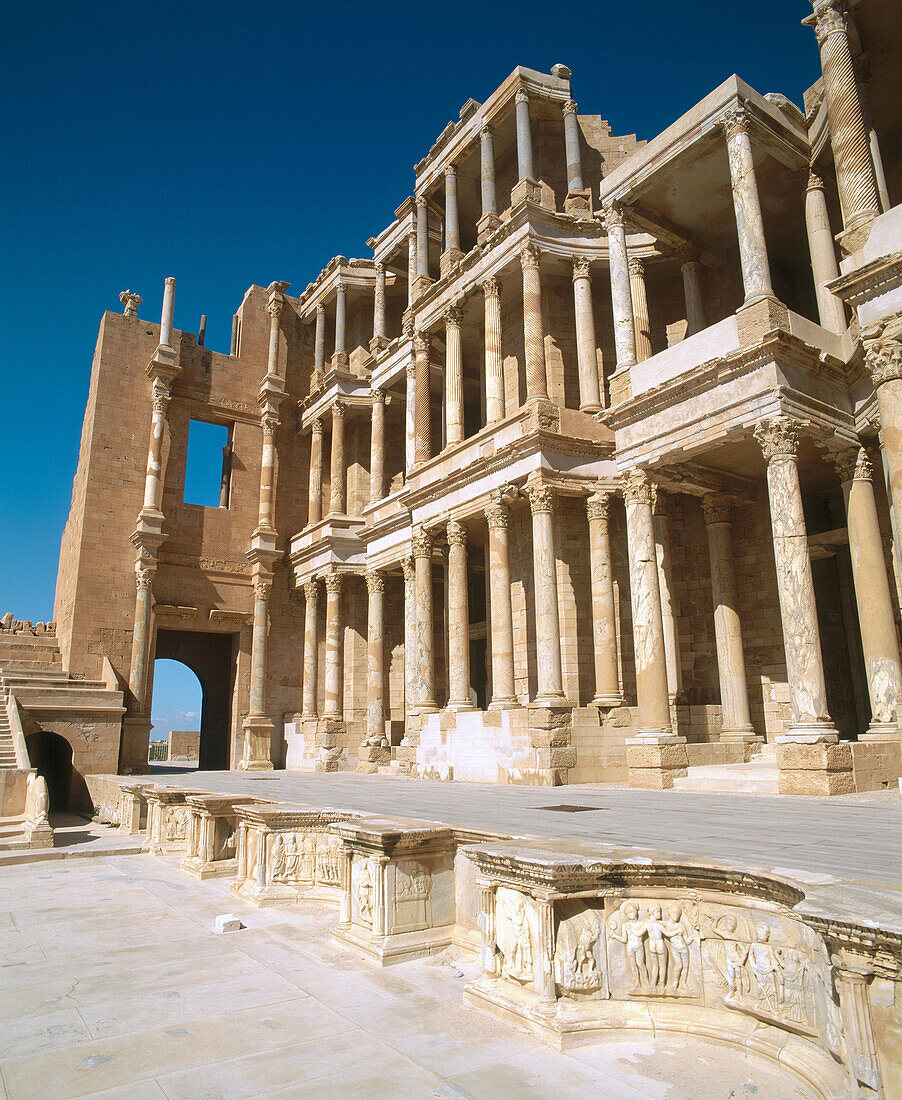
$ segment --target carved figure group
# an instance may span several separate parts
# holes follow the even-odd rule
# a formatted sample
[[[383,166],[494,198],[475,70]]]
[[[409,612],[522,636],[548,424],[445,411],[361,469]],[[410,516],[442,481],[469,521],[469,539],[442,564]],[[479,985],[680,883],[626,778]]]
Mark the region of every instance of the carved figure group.
[[[185,841],[187,837],[188,819],[188,812],[185,806],[175,806],[166,814],[165,827],[165,840],[169,842]]]
[[[629,991],[635,994],[696,995],[689,983],[691,941],[698,939],[698,935],[683,907],[678,904],[668,905],[665,916],[664,907],[658,903],[650,903],[645,906],[645,914],[637,901],[627,900],[608,918],[609,938],[624,944],[626,961],[631,984]]]
[[[601,935],[601,928],[593,911],[587,910],[561,921],[556,938],[555,965],[555,978],[558,985],[564,992],[588,994],[598,991],[603,983],[596,954],[596,948]]]
[[[275,834],[270,854],[270,878],[276,882],[313,882],[316,859],[316,838],[314,833],[307,831],[300,833],[291,832]]]
[[[500,889],[497,893],[498,920],[497,939],[498,949],[501,955],[501,971],[504,976],[526,982],[534,980],[532,943],[526,904],[523,898],[518,892]]]

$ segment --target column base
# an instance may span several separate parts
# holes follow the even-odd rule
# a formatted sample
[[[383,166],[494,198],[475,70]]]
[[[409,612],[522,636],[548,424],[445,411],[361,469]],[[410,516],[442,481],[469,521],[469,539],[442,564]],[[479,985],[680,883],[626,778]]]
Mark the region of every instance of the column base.
[[[537,708],[558,709],[571,706],[564,694],[551,693],[543,694],[537,695],[530,705],[530,708]]]
[[[642,731],[639,736],[626,740],[626,753],[628,769],[628,780],[630,788],[657,789],[673,789],[674,779],[688,774],[688,758],[685,738],[666,734]]]
[[[495,213],[487,213],[482,215],[477,224],[477,243],[480,245],[484,244],[487,239],[499,229],[501,222],[499,216]]]
[[[816,744],[820,743],[829,744],[838,742],[839,738],[838,733],[830,720],[821,722],[806,722],[790,723],[785,733],[777,735],[775,739],[777,744]]]
[[[153,726],[149,717],[142,715],[131,717],[124,717],[122,724],[122,743],[120,753],[121,764],[118,771],[122,774],[145,774],[149,771],[148,758],[150,733]]]
[[[746,728],[722,729],[719,738],[720,741],[726,743],[764,743],[764,737],[756,733],[752,727]]]
[[[621,708],[624,704],[623,696],[618,693],[613,693],[605,694],[604,693],[595,696],[591,701],[590,705],[596,707],[606,709]]]
[[[344,731],[344,723],[341,716],[326,715],[318,722],[315,743],[317,750],[317,761],[314,768],[315,772],[329,772],[338,771],[341,758],[342,751],[338,744],[338,734]]]
[[[603,411],[603,406],[599,403],[588,403],[580,405],[579,411],[589,415],[593,415],[593,416],[599,412]]]
[[[779,772],[779,794],[825,796],[854,793],[855,789],[851,745],[847,742],[794,742],[778,738],[776,755]]]
[[[25,820],[23,824],[23,833],[30,848],[50,848],[54,847],[53,831],[48,821],[34,821]]]
[[[576,751],[572,744],[572,707],[564,700],[558,698],[549,703],[537,701],[528,706],[528,726],[530,742],[535,752],[535,770],[534,777],[539,784],[553,786],[567,784],[570,769],[577,765]]]
[[[444,277],[456,268],[465,254],[460,248],[448,248],[440,255],[440,275]]]
[[[447,711],[455,712],[473,711],[478,709],[471,701],[467,700],[468,701],[449,701],[444,709]]]
[[[242,758],[237,765],[237,769],[243,771],[254,771],[273,770],[273,764],[269,757],[271,742],[271,734],[275,727],[271,720],[266,715],[248,715],[243,724],[243,728],[245,735],[245,742]]]
[[[859,736],[858,740],[865,742],[876,742],[897,741],[902,739],[902,732],[897,722],[878,722],[872,721],[867,731]]]
[[[494,699],[490,702],[488,710],[506,710],[515,708],[520,706],[519,700],[512,696]]]

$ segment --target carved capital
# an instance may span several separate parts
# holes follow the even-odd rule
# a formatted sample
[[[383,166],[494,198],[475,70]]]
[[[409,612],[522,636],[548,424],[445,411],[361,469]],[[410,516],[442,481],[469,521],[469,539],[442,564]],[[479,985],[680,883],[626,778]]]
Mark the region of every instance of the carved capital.
[[[277,321],[284,305],[284,300],[281,295],[273,294],[270,298],[266,309],[272,318]]]
[[[386,401],[386,394],[384,389],[377,387],[371,389],[371,397],[374,405],[379,404],[384,405]]]
[[[781,415],[764,422],[758,424],[754,431],[754,437],[761,448],[766,461],[779,457],[797,458],[799,442],[798,430],[799,426],[798,422],[786,416]]]
[[[873,476],[873,465],[864,447],[854,448],[833,455],[832,459],[841,483],[846,483],[854,480],[871,481]]]
[[[501,284],[496,276],[488,276],[479,283],[485,297],[499,297],[501,292]]]
[[[154,571],[146,569],[136,568],[135,572],[136,586],[138,590],[145,589],[150,589],[152,586]]]
[[[322,419],[318,417],[311,422],[311,431],[313,435],[322,437],[324,429]]]
[[[304,595],[308,608],[315,607],[318,599],[318,582],[316,578],[310,578],[302,585]]]
[[[165,415],[170,399],[170,390],[168,385],[158,380],[154,382],[152,392],[152,409],[153,413]]]
[[[493,127],[486,119],[481,124],[479,132],[481,141],[486,139],[492,140],[493,136]]]
[[[333,422],[336,420],[343,420],[349,405],[345,402],[337,399],[331,406],[331,410]]]
[[[343,574],[335,572],[329,572],[324,577],[324,584],[327,594],[334,595],[340,595],[342,583],[344,578]]]
[[[569,114],[576,115],[578,109],[576,100],[570,99],[563,104],[562,108],[562,112],[565,116]]]
[[[380,571],[376,570],[374,571],[367,571],[365,576],[367,589],[369,595],[385,592],[385,575]]]
[[[466,547],[468,538],[468,532],[466,526],[460,521],[453,519],[449,519],[446,529],[448,542],[450,546]]]
[[[414,347],[417,358],[424,357],[428,358],[431,348],[431,337],[429,333],[419,330],[415,334],[413,338]]]
[[[501,501],[494,501],[491,505],[485,509],[485,515],[489,529],[506,530],[509,528],[510,514],[510,510],[508,505]]]
[[[380,261],[375,261],[374,266],[375,273],[378,279],[384,278],[386,271],[385,264]]]
[[[460,327],[463,319],[463,310],[460,306],[454,305],[448,308],[445,314],[445,323],[447,327]]]
[[[428,203],[428,197],[424,194],[420,194],[415,196],[415,203],[417,207],[426,207]]]
[[[750,125],[750,120],[747,111],[741,106],[737,106],[724,113],[717,122],[729,139],[739,134],[748,134]]]
[[[630,276],[636,278],[644,278],[645,272],[645,266],[643,260],[637,257],[629,258],[628,264]]]
[[[263,432],[268,435],[272,436],[280,423],[279,417],[274,412],[264,412],[261,417],[261,424]]]
[[[602,219],[605,230],[609,232],[614,229],[621,230],[625,229],[625,219],[620,205],[616,203],[611,203],[603,207],[602,214]]]
[[[521,265],[524,270],[528,268],[539,269],[540,253],[539,248],[534,244],[527,242],[522,247],[520,251]]]
[[[431,533],[421,528],[414,532],[411,541],[411,553],[414,558],[426,558],[431,559],[433,550],[434,539]]]
[[[609,518],[609,512],[612,493],[605,491],[598,491],[588,497],[586,502],[587,516],[589,520],[594,520],[599,519],[607,521]]]
[[[699,263],[699,251],[697,245],[692,241],[687,241],[677,249],[677,255],[682,266],[692,263]]]
[[[119,299],[124,307],[123,312],[124,316],[137,317],[137,307],[143,302],[143,298],[139,295],[127,289],[119,293]]]
[[[902,378],[902,340],[882,335],[876,339],[865,342],[866,361],[874,386],[878,387],[884,383]]]
[[[415,566],[412,558],[406,558],[401,561],[402,570],[405,582],[413,582],[415,575]]]
[[[628,471],[624,476],[622,486],[624,499],[627,505],[642,505],[651,507],[653,503],[653,488],[645,471],[639,468]]]
[[[456,178],[458,175],[458,169],[456,165],[452,163],[448,163],[444,169],[444,173],[446,177],[451,177]]]
[[[574,281],[583,278],[590,278],[591,274],[591,260],[587,257],[575,256],[572,260],[573,273],[572,277]]]
[[[336,294],[339,295],[346,294],[347,288],[347,284],[340,279],[335,283]]]
[[[809,167],[808,179],[806,187],[807,190],[824,190],[824,182],[819,172],[813,163]]]
[[[521,88],[516,92],[515,98],[515,102],[519,104],[522,103],[529,103],[529,97],[528,93],[525,89]]]
[[[315,311],[316,315],[318,321],[325,318],[326,312],[326,308],[324,303],[321,302],[316,305]]]
[[[702,508],[705,525],[730,523],[732,518],[732,502],[729,497],[718,494],[707,494],[702,500]]]
[[[268,602],[271,594],[272,586],[271,582],[256,580],[253,585],[255,601],[259,601]]]
[[[532,513],[554,513],[554,491],[552,487],[542,484],[526,485],[524,492],[528,499]]]
[[[814,9],[813,14],[802,21],[804,25],[813,27],[819,47],[823,45],[829,35],[835,33],[848,34],[846,15],[839,0],[814,0],[813,5]]]

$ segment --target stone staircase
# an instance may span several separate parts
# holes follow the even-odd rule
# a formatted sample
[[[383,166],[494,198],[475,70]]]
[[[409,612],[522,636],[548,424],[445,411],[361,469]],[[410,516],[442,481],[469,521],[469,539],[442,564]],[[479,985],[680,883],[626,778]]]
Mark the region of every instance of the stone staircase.
[[[761,752],[745,763],[727,763],[690,766],[686,776],[674,778],[674,789],[723,793],[745,793],[761,795],[775,795],[779,793],[779,772],[776,760],[776,745],[763,745]]]

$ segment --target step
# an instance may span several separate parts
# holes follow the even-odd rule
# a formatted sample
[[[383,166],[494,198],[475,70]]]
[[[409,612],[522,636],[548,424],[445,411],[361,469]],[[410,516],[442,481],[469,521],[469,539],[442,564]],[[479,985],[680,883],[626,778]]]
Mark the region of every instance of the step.
[[[779,794],[779,770],[773,760],[755,758],[748,763],[735,764],[709,765],[690,767],[686,776],[674,778],[674,789],[731,793]]]
[[[32,671],[49,671],[56,665],[61,665],[61,655],[58,651],[52,654],[53,660],[49,661],[45,660],[5,659],[0,660],[0,670],[5,673],[14,674],[23,673],[27,674]]]

